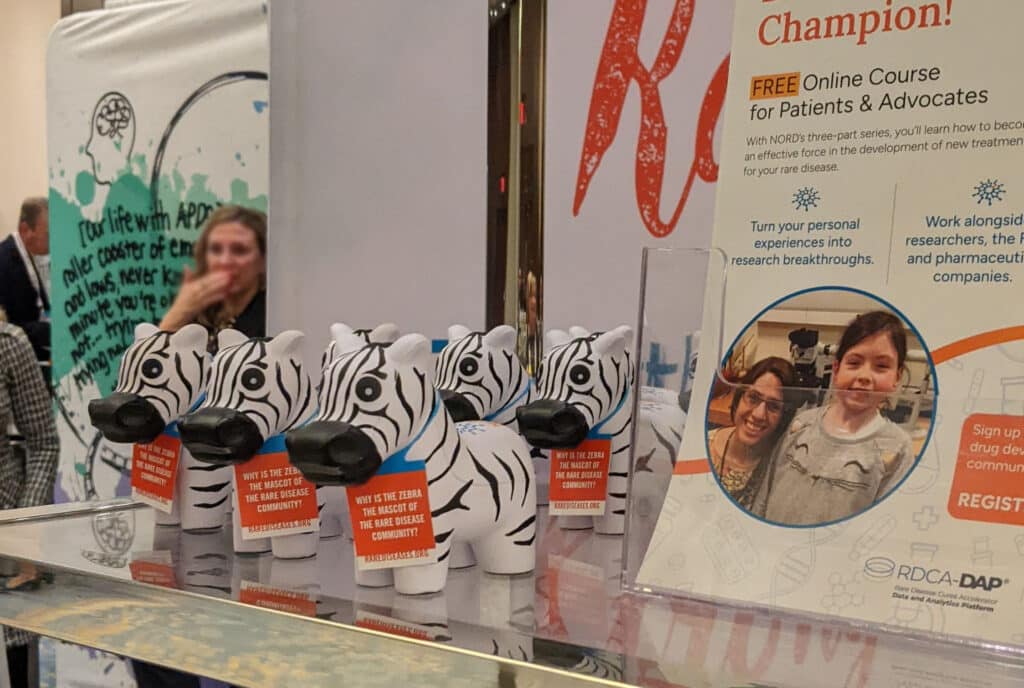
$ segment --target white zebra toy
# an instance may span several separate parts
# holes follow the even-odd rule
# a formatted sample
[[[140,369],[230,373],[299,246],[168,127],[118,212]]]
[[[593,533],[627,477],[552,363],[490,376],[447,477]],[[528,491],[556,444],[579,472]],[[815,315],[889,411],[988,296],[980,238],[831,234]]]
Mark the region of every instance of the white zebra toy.
[[[453,542],[469,543],[484,571],[499,574],[517,574],[532,571],[535,563],[536,517],[535,479],[527,445],[515,432],[496,424],[476,422],[454,423],[433,385],[433,366],[430,342],[421,335],[406,335],[387,347],[337,333],[339,356],[327,366],[320,392],[320,411],[315,421],[285,436],[291,461],[310,480],[318,484],[362,485],[379,473],[423,461],[435,544],[431,563],[368,571],[356,569],[357,584],[377,587],[394,583],[399,594],[439,593],[445,586]]]
[[[531,444],[542,449],[572,449],[589,437],[602,436],[611,440],[604,515],[591,517],[595,532],[616,535],[624,533],[631,442],[633,366],[628,349],[632,334],[631,328],[623,326],[609,332],[574,337],[557,330],[548,331],[547,337],[549,346],[540,368],[537,383],[537,399],[517,410],[520,431]],[[581,520],[573,516],[571,521],[561,520],[578,528]]]
[[[321,538],[333,537],[342,534],[344,530],[343,524],[348,521],[348,508],[344,489],[338,486],[323,486],[318,488],[318,499],[321,511]],[[373,328],[364,328],[354,329],[344,323],[335,323],[330,330],[353,335],[360,338],[366,343],[390,344],[400,336],[400,331],[394,323],[384,323]],[[333,336],[321,356],[320,368],[321,380],[327,366],[337,355],[337,346]]]
[[[499,326],[487,332],[473,332],[461,325],[452,325],[448,331],[449,342],[440,353],[436,363],[435,382],[448,409],[456,421],[475,420],[481,419],[505,425],[518,432],[516,409],[532,401],[535,395],[535,383],[519,359],[516,349],[517,337],[515,329],[506,325]],[[537,483],[538,505],[546,505],[548,500],[549,461],[547,452],[534,447],[531,451]]]
[[[686,420],[686,414],[681,405],[681,393],[667,389],[646,385],[640,385],[635,437],[636,447],[634,453],[634,470],[640,473],[649,472],[665,476],[671,475],[676,459]],[[592,334],[584,328],[576,326],[569,328],[569,335],[574,338],[587,337]],[[628,343],[626,348],[631,350],[634,344]]]
[[[455,422],[483,419],[517,429],[515,409],[530,401],[534,385],[530,376],[522,365],[516,352],[516,329],[506,325],[499,326],[487,332],[473,332],[461,325],[452,325],[448,331],[449,343],[440,351],[435,368],[435,384]]]
[[[218,352],[214,358],[207,398],[197,411],[188,415],[178,423],[183,442],[197,459],[217,465],[233,466],[248,461],[269,441],[312,417],[315,407],[313,385],[302,364],[301,347],[305,335],[297,331],[285,331],[272,339],[260,338],[250,339],[238,331],[227,329],[218,334]],[[242,539],[237,492],[233,491],[233,534],[235,551],[241,553],[264,552],[270,549],[279,558],[301,558],[315,555],[319,535],[314,532],[268,538]]]
[[[135,330],[135,341],[122,356],[117,384],[113,393],[107,397],[89,403],[89,413],[92,424],[110,441],[148,444],[165,432],[174,435],[176,421],[196,406],[205,392],[210,366],[206,351],[207,333],[201,325],[187,325],[175,333],[163,332],[150,323],[140,323]],[[156,512],[157,523],[161,525],[179,525],[188,531],[218,528],[223,525],[230,494],[230,470],[198,461],[183,446],[180,455],[171,514]]]
[[[336,323],[331,327],[331,331],[348,334],[361,338],[367,344],[391,344],[400,337],[400,331],[394,323],[384,323],[372,329],[364,328],[354,329],[343,323]],[[321,357],[321,375],[327,366],[337,355],[337,344],[333,335]]]

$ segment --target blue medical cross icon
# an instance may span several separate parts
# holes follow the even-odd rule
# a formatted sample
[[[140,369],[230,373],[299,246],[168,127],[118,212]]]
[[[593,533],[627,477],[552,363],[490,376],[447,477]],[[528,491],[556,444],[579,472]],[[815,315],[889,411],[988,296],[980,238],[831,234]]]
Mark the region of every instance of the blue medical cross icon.
[[[646,385],[654,387],[660,387],[664,386],[664,377],[675,373],[678,369],[678,364],[669,363],[664,359],[661,345],[653,341],[650,345],[648,360],[645,365],[646,379]]]

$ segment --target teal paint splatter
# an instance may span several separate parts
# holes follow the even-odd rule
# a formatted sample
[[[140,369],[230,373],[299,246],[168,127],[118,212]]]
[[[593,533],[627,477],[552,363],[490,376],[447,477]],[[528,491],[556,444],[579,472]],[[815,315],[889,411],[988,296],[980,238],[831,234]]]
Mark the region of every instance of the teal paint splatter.
[[[91,204],[95,198],[95,180],[92,174],[84,171],[77,174],[75,185],[75,195],[78,202],[83,207]]]

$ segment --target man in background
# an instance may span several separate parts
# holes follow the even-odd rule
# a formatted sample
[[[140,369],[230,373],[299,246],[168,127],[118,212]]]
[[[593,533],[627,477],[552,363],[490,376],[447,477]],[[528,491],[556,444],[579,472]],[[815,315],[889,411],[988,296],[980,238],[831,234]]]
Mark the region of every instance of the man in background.
[[[31,197],[22,202],[19,218],[18,231],[0,243],[0,304],[6,312],[8,321],[22,328],[28,336],[38,360],[45,364],[44,371],[48,371],[50,357],[50,275],[48,201],[46,197]]]

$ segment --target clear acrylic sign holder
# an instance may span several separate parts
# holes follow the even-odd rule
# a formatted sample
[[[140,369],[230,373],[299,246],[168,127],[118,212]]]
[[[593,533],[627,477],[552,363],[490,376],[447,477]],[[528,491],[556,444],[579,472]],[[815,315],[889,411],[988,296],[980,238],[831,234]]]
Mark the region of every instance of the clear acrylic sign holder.
[[[768,305],[738,334],[723,342],[722,327],[728,304],[725,255],[716,250],[644,249],[638,326],[632,469],[623,552],[622,587],[633,592],[770,615],[800,623],[824,623],[885,636],[947,642],[963,647],[967,659],[979,652],[1020,662],[1024,657],[1024,624],[995,637],[991,629],[1024,612],[1024,507],[1024,453],[1024,343],[1011,330],[974,337],[932,350],[899,311],[873,295],[844,288],[809,289]],[[855,315],[874,311],[889,311],[901,321],[906,339],[906,365],[884,394],[863,392],[833,367],[842,333]],[[878,409],[877,453],[861,452],[857,469],[866,477],[850,480],[850,466],[829,476],[834,483],[872,496],[815,502],[797,473],[816,461],[791,446],[808,437],[816,457],[832,456],[815,429],[832,427],[841,412],[868,406]],[[700,433],[704,440],[699,456],[648,454],[651,433],[678,447],[677,429],[657,407],[674,401],[685,416],[681,433]],[[751,471],[737,470],[720,457],[730,444],[744,446],[757,460]],[[971,391],[950,403],[942,393],[943,383]],[[698,352],[717,361],[713,372],[698,358]],[[706,408],[690,408],[690,397],[707,402]],[[771,538],[779,528],[790,533],[784,540]]]

